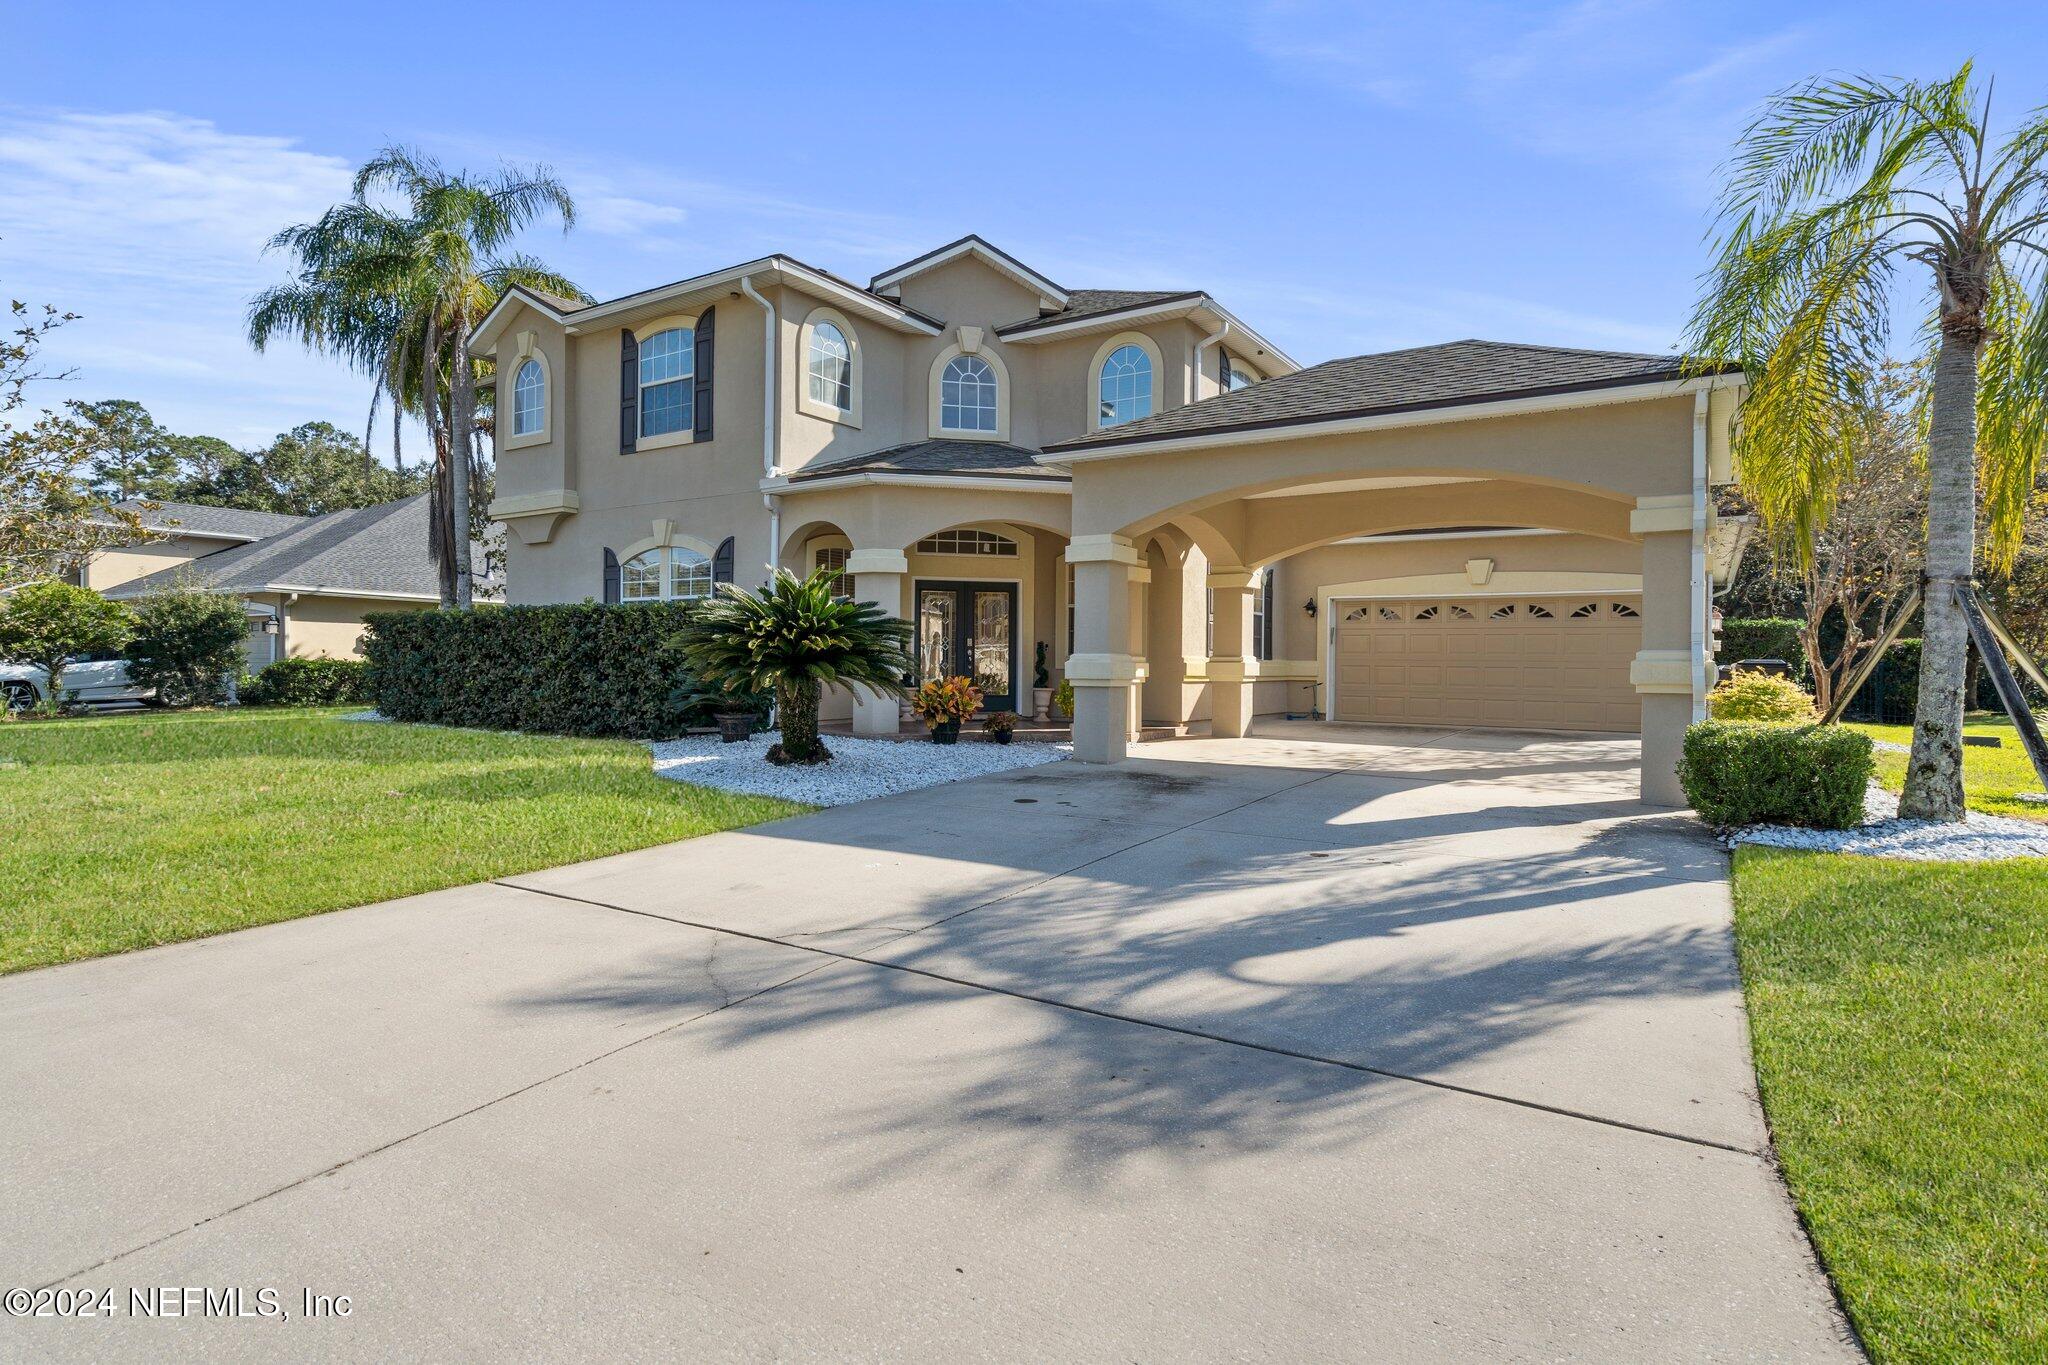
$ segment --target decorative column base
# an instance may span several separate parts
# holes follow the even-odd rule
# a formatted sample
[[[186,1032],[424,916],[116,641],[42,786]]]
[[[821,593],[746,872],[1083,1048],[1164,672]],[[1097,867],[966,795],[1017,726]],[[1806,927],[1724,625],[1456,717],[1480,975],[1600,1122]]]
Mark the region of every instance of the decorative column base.
[[[1114,763],[1126,758],[1130,732],[1131,698],[1138,675],[1136,658],[1123,654],[1079,654],[1068,657],[1065,669],[1066,679],[1073,685],[1075,701],[1073,724],[1074,757],[1081,762]]]
[[[1256,665],[1243,658],[1212,658],[1207,662],[1206,675],[1209,681],[1211,702],[1211,736],[1218,738],[1237,738],[1247,735],[1253,714],[1253,680],[1256,676]]]

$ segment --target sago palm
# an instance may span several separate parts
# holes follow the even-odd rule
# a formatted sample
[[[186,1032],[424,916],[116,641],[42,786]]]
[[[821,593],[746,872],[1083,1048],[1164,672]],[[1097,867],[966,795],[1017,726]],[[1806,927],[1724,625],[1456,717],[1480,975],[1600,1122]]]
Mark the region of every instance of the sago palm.
[[[312,222],[280,231],[270,244],[297,257],[294,279],[256,296],[250,311],[250,340],[260,350],[276,335],[293,335],[308,346],[338,356],[373,378],[372,419],[380,394],[423,420],[434,442],[437,464],[436,552],[444,566],[444,605],[470,605],[469,456],[477,415],[476,362],[468,350],[474,326],[514,283],[579,300],[586,297],[574,284],[528,255],[502,255],[519,232],[550,210],[570,227],[576,210],[566,188],[547,171],[507,168],[488,178],[450,171],[411,149],[393,146],[358,170],[352,197]]]
[[[912,670],[910,625],[873,605],[834,598],[835,570],[822,569],[804,580],[782,569],[758,592],[721,584],[718,596],[692,610],[676,640],[677,648],[705,686],[727,692],[775,691],[782,737],[767,757],[779,765],[829,762],[830,755],[817,735],[820,690],[828,684],[856,685],[889,695],[902,696],[904,676]]]
[[[1983,478],[1988,558],[1998,568],[2015,555],[2048,421],[2048,113],[2038,109],[2000,139],[1989,128],[1989,88],[1978,88],[1967,65],[1943,82],[1830,77],[1785,90],[1768,101],[1740,142],[1720,201],[1718,256],[1689,329],[1688,350],[1702,364],[1737,359],[1749,381],[1736,428],[1735,451],[1742,482],[1769,521],[1792,526],[1807,549],[1854,464],[1846,415],[1873,392],[1891,343],[1893,309],[1916,294],[1927,301],[1920,342],[1934,352],[1928,433],[1927,582],[1920,690],[1902,813],[1912,819],[1962,819],[1961,743],[1967,626],[1952,590],[1975,570],[1979,471]]]

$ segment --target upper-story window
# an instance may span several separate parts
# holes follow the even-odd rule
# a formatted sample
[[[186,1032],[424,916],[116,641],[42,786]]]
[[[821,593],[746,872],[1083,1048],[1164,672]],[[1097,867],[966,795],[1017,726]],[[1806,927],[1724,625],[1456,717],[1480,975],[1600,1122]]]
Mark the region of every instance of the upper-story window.
[[[998,428],[998,382],[996,374],[987,361],[978,355],[964,354],[950,360],[942,373],[940,388],[940,426],[947,431],[995,432]]]
[[[683,547],[657,547],[633,556],[621,566],[620,597],[625,601],[685,600],[708,597],[713,593],[713,570],[711,560],[704,555]]]
[[[1225,353],[1222,359],[1221,391],[1226,393],[1235,391],[1248,387],[1256,381],[1256,375],[1241,366]]]
[[[693,328],[679,327],[665,330],[640,340],[638,352],[639,380],[639,435],[645,438],[693,429],[695,338]]]
[[[531,435],[542,431],[545,425],[546,385],[544,369],[537,359],[529,358],[518,364],[513,387],[513,412],[512,435],[517,436]]]
[[[1134,344],[1124,344],[1115,349],[1102,363],[1098,376],[1098,420],[1101,427],[1109,427],[1150,415],[1153,404],[1153,369],[1151,359],[1143,349]]]
[[[812,401],[845,412],[851,409],[852,369],[850,348],[845,335],[834,322],[819,320],[812,325],[808,353],[808,394]]]

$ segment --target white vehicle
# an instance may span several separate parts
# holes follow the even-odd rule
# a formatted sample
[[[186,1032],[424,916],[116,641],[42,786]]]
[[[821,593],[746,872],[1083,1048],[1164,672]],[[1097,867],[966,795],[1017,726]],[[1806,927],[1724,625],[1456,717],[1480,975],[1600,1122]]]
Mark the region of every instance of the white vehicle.
[[[84,655],[67,662],[60,676],[60,684],[69,699],[84,704],[127,702],[157,703],[157,696],[131,682],[126,661],[116,654]],[[0,691],[9,710],[23,711],[39,703],[49,692],[47,671],[33,665],[0,662]]]

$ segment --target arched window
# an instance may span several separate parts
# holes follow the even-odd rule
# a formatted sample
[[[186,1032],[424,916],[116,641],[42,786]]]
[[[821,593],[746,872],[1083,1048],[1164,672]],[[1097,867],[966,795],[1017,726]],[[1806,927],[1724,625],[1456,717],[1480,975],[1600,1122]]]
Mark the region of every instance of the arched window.
[[[656,547],[634,556],[621,566],[621,599],[628,602],[639,601],[689,600],[711,596],[713,588],[712,564],[708,557],[683,547],[662,548]]]
[[[1222,380],[1221,387],[1223,393],[1233,392],[1248,387],[1256,381],[1256,376],[1240,366],[1226,354],[1223,358]]]
[[[678,327],[659,332],[638,342],[639,390],[639,435],[644,438],[691,430],[694,422],[694,368],[695,340],[693,327]]]
[[[850,412],[852,407],[852,353],[846,334],[833,322],[819,319],[811,326],[807,363],[809,398],[814,402],[841,412]]]
[[[537,359],[527,358],[518,366],[513,387],[513,412],[512,435],[517,436],[531,435],[541,431],[545,425],[546,385],[543,367]]]
[[[1103,361],[1098,377],[1099,425],[1106,428],[1150,415],[1153,401],[1153,370],[1150,358],[1143,349],[1133,344],[1120,346]]]
[[[986,360],[976,355],[964,354],[955,357],[947,364],[941,376],[940,393],[940,425],[943,430],[995,433],[998,428],[998,385],[995,373]]]

